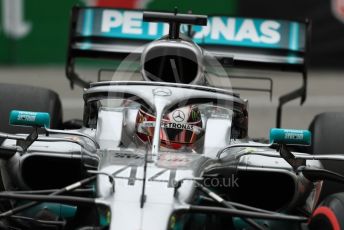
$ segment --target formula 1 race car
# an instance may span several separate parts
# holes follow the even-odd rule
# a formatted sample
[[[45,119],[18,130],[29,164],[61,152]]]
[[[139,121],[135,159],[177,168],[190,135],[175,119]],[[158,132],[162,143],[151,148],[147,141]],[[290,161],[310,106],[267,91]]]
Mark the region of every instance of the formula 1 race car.
[[[72,12],[69,47],[66,72],[72,86],[76,84],[84,87],[84,114],[82,127],[74,130],[52,129],[51,124],[59,123],[48,113],[16,110],[14,105],[9,118],[11,125],[31,127],[29,135],[0,133],[4,141],[0,147],[1,173],[4,189],[0,194],[1,202],[0,229],[157,229],[198,229],[202,230],[217,229],[344,229],[344,193],[332,194],[319,201],[323,180],[344,182],[343,176],[323,168],[320,160],[343,161],[344,157],[340,155],[317,155],[299,152],[312,142],[311,132],[304,130],[271,129],[269,140],[254,141],[248,138],[248,102],[239,96],[230,81],[233,76],[228,72],[235,68],[269,68],[300,72],[305,82],[301,88],[280,98],[277,127],[280,123],[282,105],[300,96],[304,102],[306,95],[306,50],[308,26],[300,22],[220,17],[173,13],[147,12],[99,8],[75,8]],[[98,71],[98,82],[89,83],[81,78],[75,71],[76,58],[99,59],[108,59],[116,69],[103,68]],[[105,73],[110,73],[112,81],[101,81]]]

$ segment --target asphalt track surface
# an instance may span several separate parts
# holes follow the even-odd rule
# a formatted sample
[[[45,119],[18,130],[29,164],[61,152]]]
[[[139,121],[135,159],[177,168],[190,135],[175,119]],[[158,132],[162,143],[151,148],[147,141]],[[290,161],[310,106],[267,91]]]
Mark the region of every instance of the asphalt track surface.
[[[307,129],[315,115],[323,112],[334,111],[339,111],[344,112],[344,71],[318,70],[311,70],[309,75],[308,94],[307,100],[303,106],[300,106],[300,100],[296,100],[286,105],[283,111],[282,127],[289,128]],[[64,114],[64,120],[75,118],[82,118],[83,105],[83,101],[82,97],[83,89],[77,87],[73,90],[70,89],[69,83],[65,76],[64,69],[62,66],[53,66],[49,67],[0,67],[0,83],[13,83],[31,85],[49,88],[54,90],[60,95],[62,102]],[[279,96],[301,85],[301,78],[298,76],[282,76],[278,74],[272,75],[274,80],[274,88],[272,101],[269,100],[269,96],[265,93],[250,92],[240,91],[241,97],[249,99],[249,135],[253,137],[267,137],[270,128],[275,127],[276,111]],[[245,80],[244,86],[249,87],[266,87],[265,83]],[[233,85],[240,84],[237,80],[233,81]],[[85,78],[92,78],[94,74],[93,75]],[[243,86],[243,81],[240,85]]]

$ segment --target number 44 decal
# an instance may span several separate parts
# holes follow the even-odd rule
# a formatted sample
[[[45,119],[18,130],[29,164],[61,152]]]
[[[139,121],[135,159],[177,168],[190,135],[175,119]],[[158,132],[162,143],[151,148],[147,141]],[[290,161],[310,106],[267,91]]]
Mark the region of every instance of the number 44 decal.
[[[168,187],[174,187],[176,175],[176,170],[170,169],[161,169],[152,175],[148,177],[147,181],[158,182],[167,183]],[[129,180],[128,181],[128,185],[134,185],[136,180],[143,180],[142,178],[138,178],[136,177],[138,168],[137,166],[124,166],[116,171],[112,174],[114,178],[125,179]],[[122,176],[120,175],[129,169],[130,168],[129,178],[128,176]],[[169,173],[168,179],[164,179],[166,178],[166,173]]]

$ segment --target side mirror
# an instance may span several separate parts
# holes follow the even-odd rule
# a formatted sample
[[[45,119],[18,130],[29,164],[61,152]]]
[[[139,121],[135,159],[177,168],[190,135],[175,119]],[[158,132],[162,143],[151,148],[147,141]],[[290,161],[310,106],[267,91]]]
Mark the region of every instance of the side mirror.
[[[49,113],[41,112],[21,111],[16,110],[12,110],[10,113],[9,122],[10,125],[27,126],[38,127],[42,127],[49,128],[50,126],[50,115]]]
[[[270,143],[280,144],[291,145],[311,145],[311,132],[307,130],[302,130],[286,129],[282,129],[272,128],[270,131]]]

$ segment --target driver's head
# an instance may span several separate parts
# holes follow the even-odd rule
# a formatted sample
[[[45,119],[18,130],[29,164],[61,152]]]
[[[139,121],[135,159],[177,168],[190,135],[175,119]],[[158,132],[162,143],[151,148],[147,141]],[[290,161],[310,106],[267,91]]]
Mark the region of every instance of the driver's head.
[[[204,132],[202,126],[202,121],[200,112],[196,106],[186,106],[174,110],[165,115],[162,122],[161,126],[160,135],[161,147],[167,148],[172,150],[181,149],[185,149],[189,148],[194,149],[197,141],[203,136]],[[153,139],[156,117],[143,109],[140,109],[137,116],[136,123],[136,134],[139,139],[140,140],[145,143],[151,143]]]

